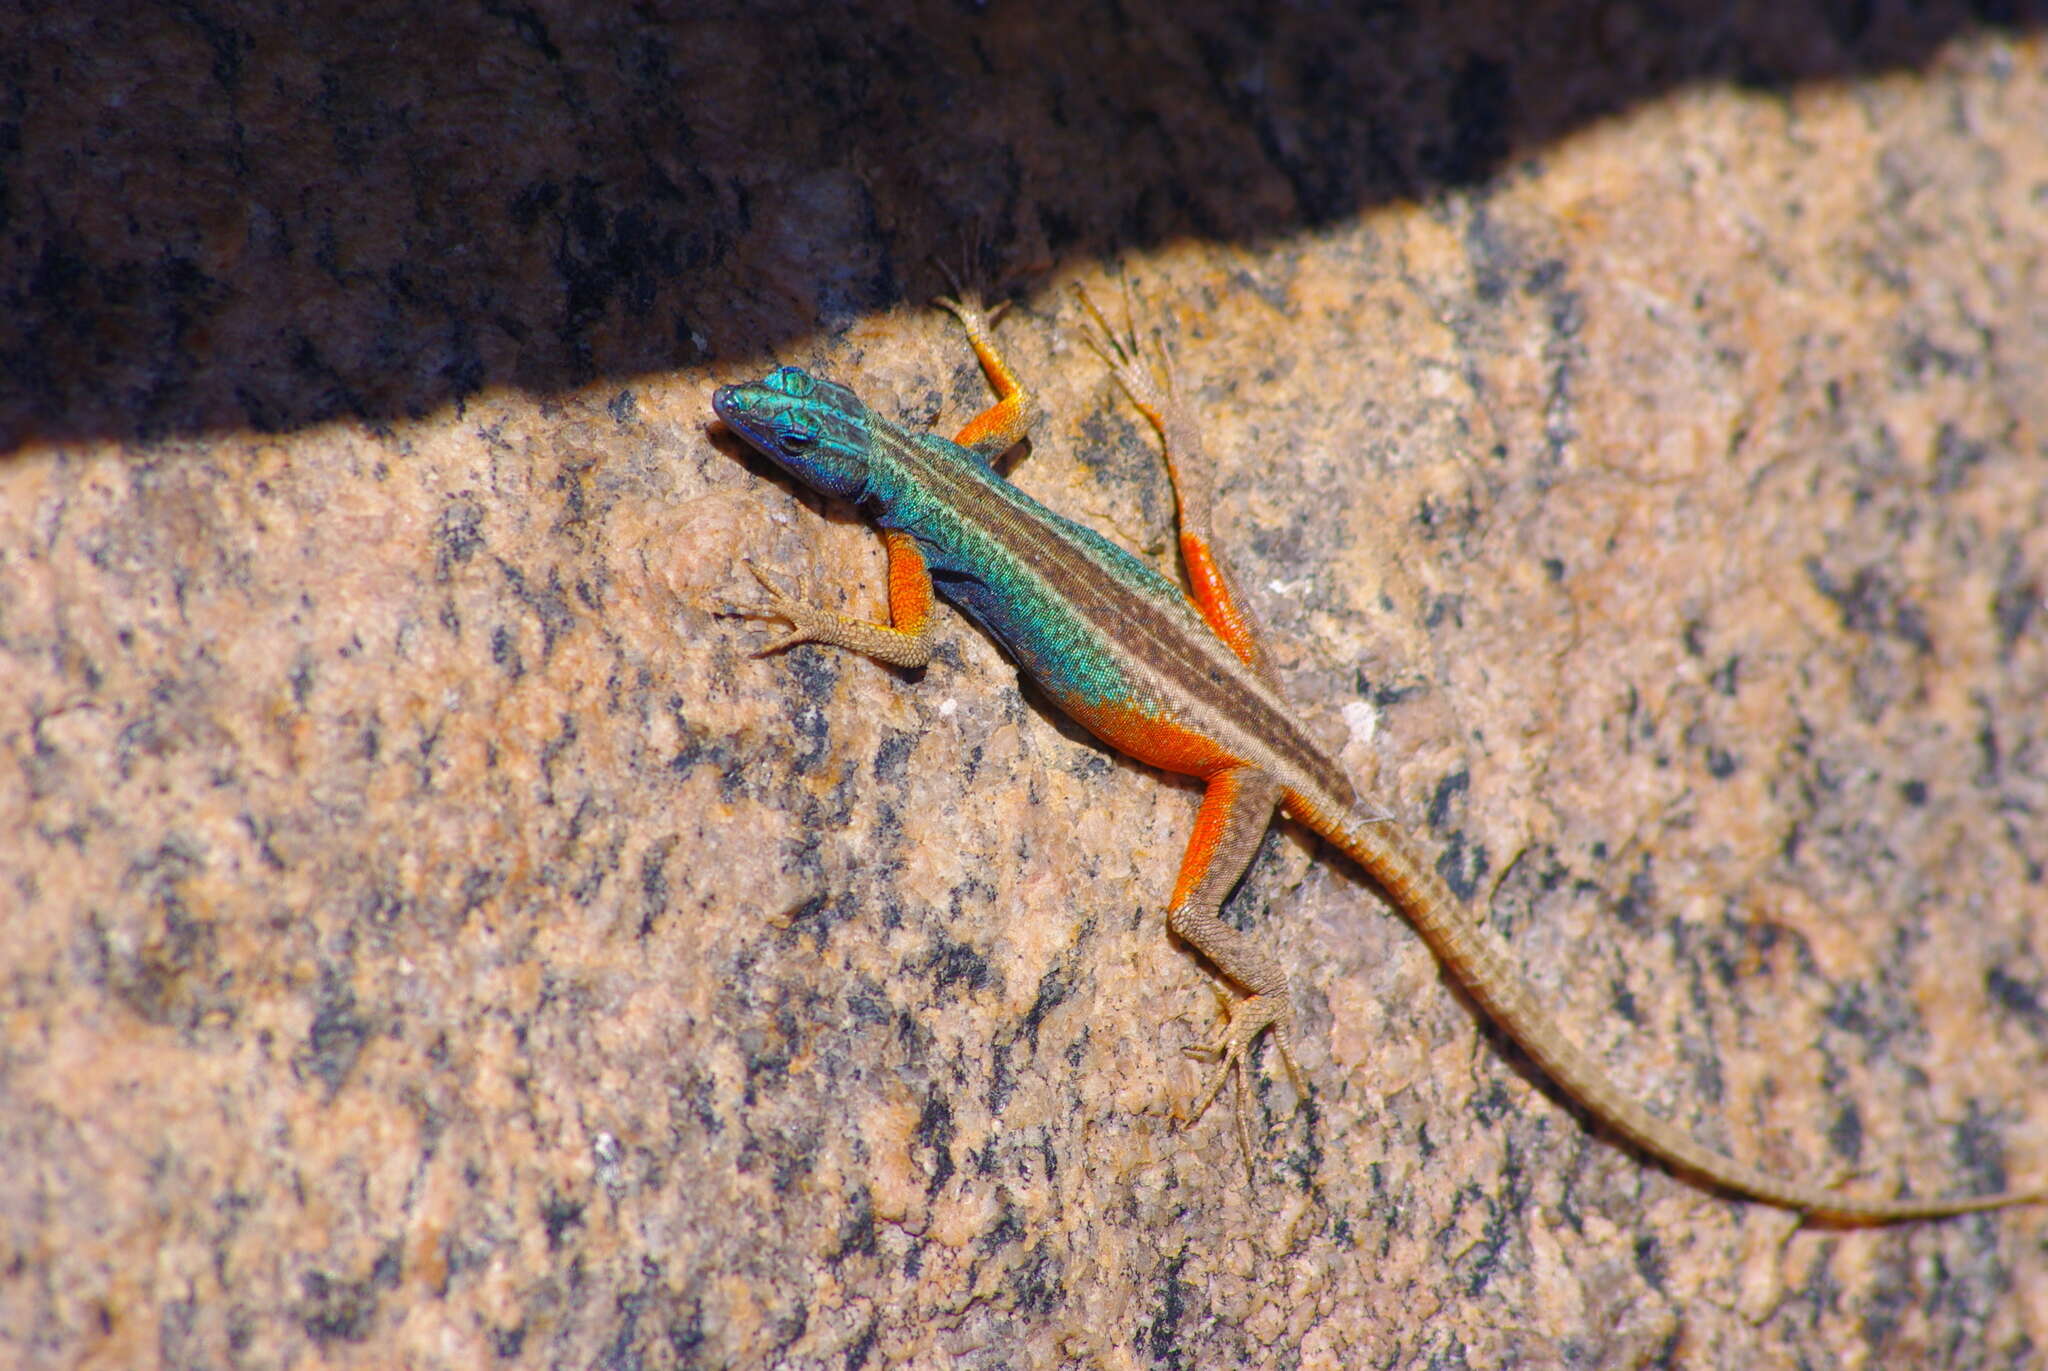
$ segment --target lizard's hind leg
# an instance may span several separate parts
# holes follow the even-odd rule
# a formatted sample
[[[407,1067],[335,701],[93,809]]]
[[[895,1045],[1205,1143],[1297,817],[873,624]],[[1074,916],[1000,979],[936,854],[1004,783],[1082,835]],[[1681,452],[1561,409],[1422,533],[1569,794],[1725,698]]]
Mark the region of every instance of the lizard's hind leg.
[[[1156,328],[1151,330],[1150,358],[1131,321],[1135,308],[1126,288],[1126,324],[1119,334],[1084,290],[1076,285],[1075,292],[1086,313],[1084,337],[1162,440],[1163,454],[1176,497],[1179,541],[1192,599],[1214,632],[1246,663],[1277,688],[1263,634],[1219,551],[1213,535],[1213,472],[1195,412],[1182,396],[1170,351]]]

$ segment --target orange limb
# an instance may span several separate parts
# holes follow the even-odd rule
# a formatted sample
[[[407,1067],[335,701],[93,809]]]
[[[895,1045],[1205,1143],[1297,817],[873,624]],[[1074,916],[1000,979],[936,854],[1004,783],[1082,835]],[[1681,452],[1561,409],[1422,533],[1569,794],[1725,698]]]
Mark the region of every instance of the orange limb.
[[[1179,542],[1193,600],[1212,630],[1242,661],[1256,670],[1265,671],[1262,645],[1257,628],[1240,603],[1231,578],[1212,549],[1206,533],[1188,530],[1185,514]]]
[[[934,590],[927,565],[912,535],[900,530],[884,530],[883,536],[888,562],[888,583],[892,627],[901,634],[921,636],[928,632],[934,605]]]
[[[991,331],[995,321],[1007,306],[1002,304],[986,311],[975,294],[963,291],[959,297],[943,297],[934,302],[955,315],[960,321],[988,381],[998,401],[974,417],[955,434],[953,441],[991,463],[1025,437],[1033,417],[1033,404],[1013,370],[993,345]]]

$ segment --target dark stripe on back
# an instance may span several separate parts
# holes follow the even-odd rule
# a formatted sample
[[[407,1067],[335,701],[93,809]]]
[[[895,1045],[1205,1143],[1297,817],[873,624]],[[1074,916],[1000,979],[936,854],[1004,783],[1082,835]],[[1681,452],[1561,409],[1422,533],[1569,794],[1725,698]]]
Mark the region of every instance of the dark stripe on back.
[[[1093,550],[1071,538],[1058,517],[1000,478],[982,475],[964,455],[958,462],[936,455],[891,426],[877,424],[879,443],[896,463],[937,492],[949,507],[1047,582],[1098,635],[1115,642],[1180,691],[1202,703],[1225,726],[1251,736],[1340,800],[1352,794],[1348,780],[1298,728],[1283,702],[1205,623],[1173,584],[1159,577],[1160,588],[1178,598],[1184,617],[1130,586],[1096,560]]]

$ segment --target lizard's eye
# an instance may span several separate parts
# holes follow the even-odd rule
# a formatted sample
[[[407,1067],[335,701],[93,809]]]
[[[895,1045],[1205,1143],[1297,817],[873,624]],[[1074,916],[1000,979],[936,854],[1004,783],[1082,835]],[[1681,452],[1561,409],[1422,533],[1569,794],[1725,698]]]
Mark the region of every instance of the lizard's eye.
[[[784,452],[793,454],[807,450],[816,440],[816,434],[803,429],[791,427],[780,430],[777,435],[777,443]]]

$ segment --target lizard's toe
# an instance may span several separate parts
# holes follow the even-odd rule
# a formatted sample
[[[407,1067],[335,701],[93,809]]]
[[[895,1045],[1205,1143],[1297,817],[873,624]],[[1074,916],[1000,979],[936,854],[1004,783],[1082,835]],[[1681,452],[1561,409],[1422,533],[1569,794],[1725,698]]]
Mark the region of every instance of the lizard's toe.
[[[1260,1034],[1270,1029],[1296,1089],[1302,1089],[1302,1078],[1291,1049],[1292,1007],[1284,995],[1280,996],[1254,996],[1237,1004],[1231,1011],[1222,1041],[1212,1047],[1191,1047],[1188,1053],[1220,1063],[1213,1081],[1191,1117],[1190,1125],[1201,1120],[1227,1082],[1235,1081],[1234,1112],[1237,1131],[1248,1169],[1252,1163],[1252,1154],[1247,1082],[1252,1048]]]

